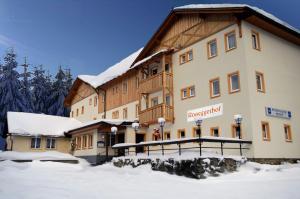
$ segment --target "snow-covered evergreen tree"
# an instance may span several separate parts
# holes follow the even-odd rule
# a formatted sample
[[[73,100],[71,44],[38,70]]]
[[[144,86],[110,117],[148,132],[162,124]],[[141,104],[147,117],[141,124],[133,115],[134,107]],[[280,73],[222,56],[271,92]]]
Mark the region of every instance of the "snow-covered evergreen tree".
[[[6,53],[5,57],[4,58],[4,63],[2,66],[2,74],[0,80],[0,126],[2,134],[8,132],[3,132],[6,124],[7,124],[7,112],[10,111],[26,111],[26,108],[23,97],[20,91],[21,87],[21,83],[19,79],[20,76],[16,69],[17,67],[16,54],[13,49],[9,49]]]
[[[23,72],[20,76],[22,77],[21,84],[21,93],[23,96],[26,109],[26,112],[33,112],[33,107],[31,91],[31,87],[30,78],[31,74],[28,70],[29,64],[28,65],[27,61],[25,56],[24,64],[20,65],[23,66]]]
[[[65,96],[67,95],[67,91],[65,81],[66,79],[64,71],[63,71],[60,66],[57,75],[56,73],[55,80],[52,85],[52,89],[50,97],[50,105],[48,109],[48,114],[62,116],[68,116],[66,115],[65,115],[67,111],[66,110],[63,103],[64,103]]]
[[[48,81],[46,77],[45,76],[45,70],[44,70],[42,65],[41,65],[37,67],[34,67],[33,74],[33,76],[31,80],[32,92],[32,99],[34,107],[33,110],[36,113],[43,113],[47,114],[48,112],[48,100],[51,90],[51,86],[52,85],[48,86]],[[50,82],[51,85],[51,80],[49,80]]]
[[[66,69],[65,72],[66,76],[65,74],[65,85],[67,93],[69,92],[72,86],[73,80],[72,76],[71,71],[70,69]],[[69,116],[70,112],[70,108],[69,107],[65,107],[64,116],[70,117]]]

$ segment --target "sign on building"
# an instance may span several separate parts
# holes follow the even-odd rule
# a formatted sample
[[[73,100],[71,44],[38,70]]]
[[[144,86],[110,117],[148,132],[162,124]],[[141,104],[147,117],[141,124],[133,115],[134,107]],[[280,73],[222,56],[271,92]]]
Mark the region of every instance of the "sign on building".
[[[285,110],[269,107],[265,107],[265,111],[267,116],[276,117],[287,119],[291,119],[292,116],[291,111]]]
[[[200,108],[187,111],[187,121],[189,122],[193,122],[198,118],[205,119],[214,117],[219,116],[223,114],[223,104],[221,103],[219,104],[217,104]]]

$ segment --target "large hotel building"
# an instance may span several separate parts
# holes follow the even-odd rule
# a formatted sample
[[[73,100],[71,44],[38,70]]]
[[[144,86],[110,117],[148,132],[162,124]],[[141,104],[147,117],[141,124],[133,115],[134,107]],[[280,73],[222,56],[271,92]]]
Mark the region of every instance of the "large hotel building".
[[[243,116],[241,127],[241,139],[253,141],[243,153],[250,158],[300,158],[300,96],[299,91],[300,77],[300,31],[263,10],[251,6],[237,4],[199,5],[195,4],[174,8],[144,47],[138,50],[100,74],[95,76],[83,75],[78,76],[65,100],[65,105],[71,108],[70,117],[84,123],[81,127],[70,129],[67,134],[71,137],[74,147],[73,152],[75,156],[83,157],[92,162],[100,161],[105,155],[105,148],[102,142],[107,144],[106,135],[111,133],[111,126],[118,126],[117,134],[110,136],[109,145],[109,156],[116,156],[116,150],[110,149],[112,145],[119,143],[137,143],[151,141],[155,141],[157,129],[160,129],[157,118],[164,118],[166,122],[164,129],[164,139],[174,140],[197,137],[198,132],[194,121],[196,116],[203,118],[201,129],[202,137],[210,137],[233,138],[237,137],[234,115],[239,114]],[[131,122],[139,120],[140,128],[136,132],[131,126]],[[238,154],[238,151],[228,150],[224,154]],[[204,143],[203,146],[213,146],[214,144]]]

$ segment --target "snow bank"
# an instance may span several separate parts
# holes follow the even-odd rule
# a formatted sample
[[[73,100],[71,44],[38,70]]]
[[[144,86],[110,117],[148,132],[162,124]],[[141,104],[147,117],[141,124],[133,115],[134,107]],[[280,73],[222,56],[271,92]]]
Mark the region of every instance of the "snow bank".
[[[262,15],[263,15],[271,20],[288,28],[298,33],[300,33],[300,31],[296,28],[292,26],[271,14],[259,8],[245,4],[192,4],[183,6],[177,7],[175,7],[174,10],[191,9],[203,9],[222,8],[249,8],[258,13]]]
[[[6,151],[4,152],[0,152],[0,160],[77,160],[79,159],[69,154],[57,152],[58,151],[42,152],[20,152],[10,151]]]
[[[64,132],[70,129],[78,127],[82,125],[81,122],[73,118],[64,117],[56,116],[41,114],[30,113],[18,112],[7,112],[8,127],[8,131],[13,134],[27,136],[38,136],[40,135],[57,137],[55,136],[64,136]]]
[[[96,76],[86,75],[79,75],[78,78],[96,88],[101,85],[102,85],[115,78],[122,75],[128,71],[135,60],[143,48],[142,48],[137,51],[133,53],[118,63],[108,68],[108,69]]]

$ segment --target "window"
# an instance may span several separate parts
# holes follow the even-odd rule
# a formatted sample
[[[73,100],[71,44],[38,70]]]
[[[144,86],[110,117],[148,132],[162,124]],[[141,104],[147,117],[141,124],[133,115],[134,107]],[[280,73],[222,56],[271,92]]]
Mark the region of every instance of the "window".
[[[31,148],[36,149],[42,148],[41,147],[41,138],[39,137],[33,137],[35,138],[31,138]]]
[[[190,98],[195,96],[195,86],[191,86],[186,88],[181,89],[181,98],[183,99]]]
[[[84,106],[82,106],[81,109],[81,114],[84,114]]]
[[[210,132],[211,136],[218,137],[220,136],[219,129],[218,127],[212,127],[210,130]]]
[[[232,134],[232,138],[239,138],[238,130],[238,126],[236,124],[232,124],[231,127]],[[242,129],[240,126],[240,133],[242,139]]]
[[[123,84],[122,89],[124,94],[128,93],[127,92],[127,82],[123,82]]]
[[[158,73],[158,69],[159,68],[155,67],[151,69],[151,75],[153,76],[157,74]]]
[[[262,136],[264,141],[270,141],[270,130],[269,123],[267,122],[262,122]]]
[[[233,72],[235,73],[228,74],[228,79],[229,93],[234,93],[240,91],[240,85],[239,72]]]
[[[89,101],[89,105],[92,105],[92,98],[90,98]]]
[[[185,133],[185,129],[179,129],[177,133],[177,137],[180,138],[185,138],[186,137]]]
[[[79,116],[79,109],[77,107],[76,112],[76,116]]]
[[[195,87],[193,86],[189,88],[189,95],[190,97],[194,97],[195,95]]]
[[[252,31],[251,33],[252,45],[253,49],[260,50],[261,50],[260,42],[259,33],[255,31]]]
[[[212,40],[207,43],[207,46],[208,58],[212,58],[217,56],[217,40],[215,39]]]
[[[171,106],[170,105],[170,95],[168,93],[165,98],[166,104],[167,105]]]
[[[112,112],[112,119],[118,119],[119,117],[119,111],[116,111]]]
[[[93,148],[93,135],[88,135],[88,148]]]
[[[193,137],[195,137],[199,138],[200,130],[201,132],[201,126],[200,129],[197,127],[193,127],[193,132],[192,130],[193,134]]]
[[[82,145],[81,138],[79,135],[77,138],[76,136],[76,149],[81,149]]]
[[[164,132],[164,140],[170,140],[171,139],[171,135],[170,132]]]
[[[127,108],[123,108],[123,119],[127,119],[128,117],[128,113]]]
[[[191,50],[189,51],[188,51],[184,53],[179,56],[180,64],[183,64],[192,60],[193,60],[193,51]]]
[[[263,92],[263,93],[265,92],[265,88],[264,77],[263,73],[257,72],[256,73],[256,83],[257,91],[259,92]]]
[[[169,63],[166,63],[165,66],[165,70],[166,72],[170,72],[170,67]]]
[[[48,149],[52,149],[56,148],[56,142],[55,138],[47,138],[46,141],[46,148]]]
[[[219,78],[217,78],[210,80],[210,84],[209,82],[210,88],[210,97],[212,98],[219,97],[220,95],[220,82]]]
[[[72,111],[71,113],[71,117],[74,117],[74,112]]]
[[[136,118],[138,118],[139,114],[139,104],[136,104]]]
[[[287,142],[291,142],[292,140],[291,128],[290,125],[286,124],[284,124],[284,129],[285,139]]]
[[[236,36],[235,31],[232,31],[226,34],[225,35],[225,48],[226,52],[236,48]]]
[[[94,107],[98,106],[97,105],[97,97],[95,95],[94,100]]]
[[[87,148],[87,135],[83,135],[83,148]]]
[[[151,99],[151,107],[158,105],[158,97],[155,97]]]

